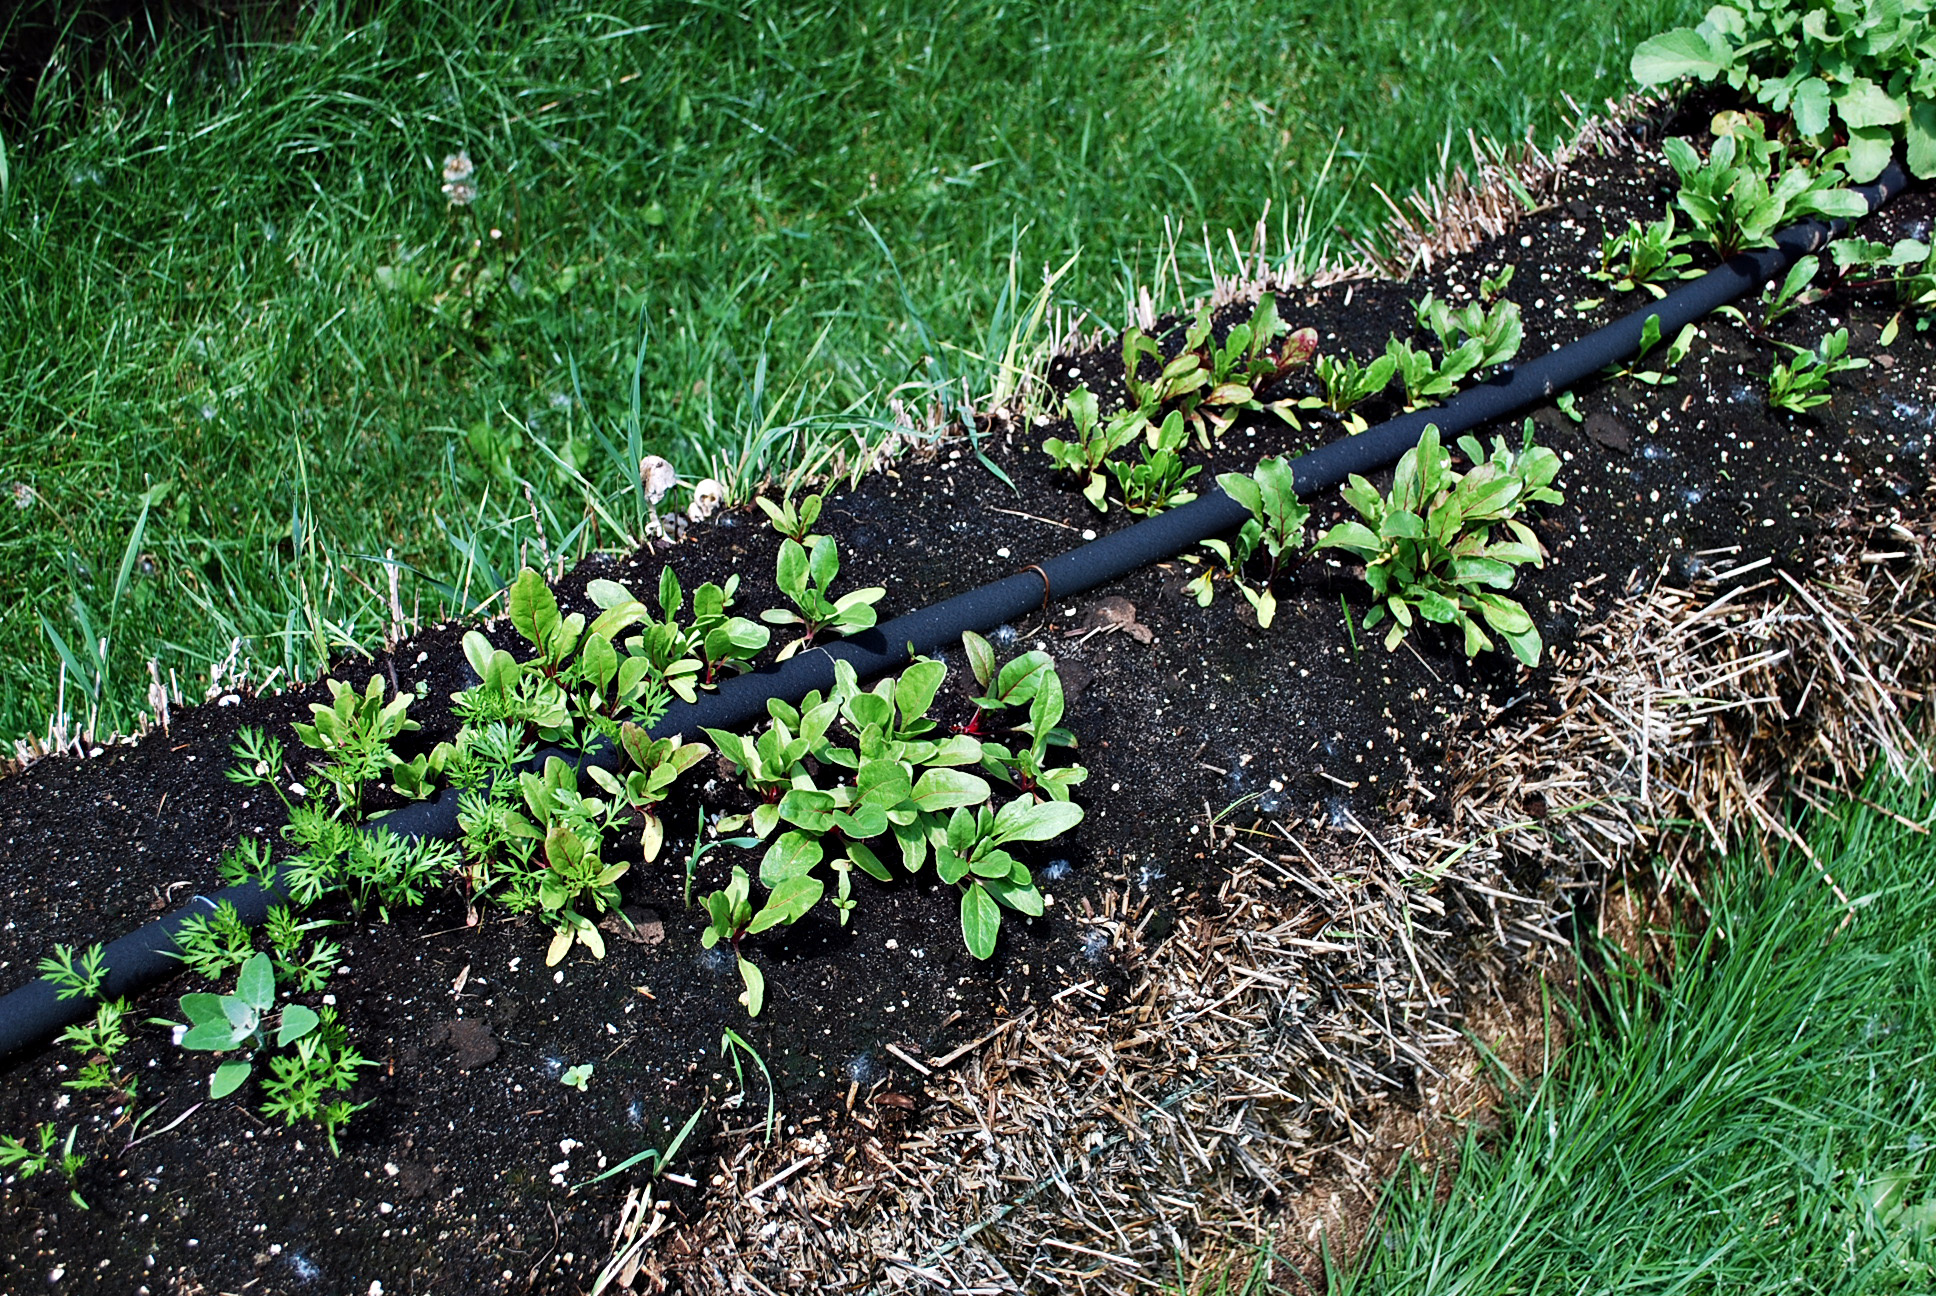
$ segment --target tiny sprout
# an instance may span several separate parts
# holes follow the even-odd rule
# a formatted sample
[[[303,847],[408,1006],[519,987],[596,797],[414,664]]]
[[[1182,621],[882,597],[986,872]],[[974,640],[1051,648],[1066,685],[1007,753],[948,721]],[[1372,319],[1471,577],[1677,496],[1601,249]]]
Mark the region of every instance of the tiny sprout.
[[[582,1093],[588,1091],[588,1083],[594,1071],[594,1064],[586,1063],[567,1068],[560,1077],[562,1084],[576,1089]]]

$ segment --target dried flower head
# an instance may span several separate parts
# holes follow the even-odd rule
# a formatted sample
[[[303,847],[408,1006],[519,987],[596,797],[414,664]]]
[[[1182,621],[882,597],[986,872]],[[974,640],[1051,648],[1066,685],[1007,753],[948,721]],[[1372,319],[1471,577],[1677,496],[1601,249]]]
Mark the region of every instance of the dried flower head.
[[[11,485],[11,495],[16,508],[23,510],[30,508],[36,502],[36,492],[26,483],[17,481]]]

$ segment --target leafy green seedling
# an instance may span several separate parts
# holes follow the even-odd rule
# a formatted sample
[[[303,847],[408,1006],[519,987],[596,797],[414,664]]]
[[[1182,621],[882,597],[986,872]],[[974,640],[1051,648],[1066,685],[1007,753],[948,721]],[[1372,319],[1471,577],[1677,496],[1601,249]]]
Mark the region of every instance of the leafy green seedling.
[[[774,530],[784,537],[810,548],[818,538],[810,533],[822,512],[823,498],[820,494],[806,496],[796,508],[790,496],[783,499],[777,504],[763,496],[756,497],[755,502],[767,516]]]
[[[223,900],[208,914],[196,913],[182,922],[175,937],[179,958],[197,973],[211,980],[219,979],[248,960],[253,950],[252,934],[231,902]]]
[[[1376,358],[1369,365],[1361,366],[1349,355],[1324,355],[1317,357],[1316,374],[1324,391],[1323,404],[1341,416],[1348,415],[1355,405],[1382,392],[1391,382],[1397,371],[1397,359],[1389,353]]]
[[[267,1043],[268,1020],[275,1007],[275,979],[270,956],[259,952],[242,965],[234,995],[195,993],[182,996],[179,1005],[190,1022],[179,1043],[188,1050],[225,1052],[241,1048],[251,1055]],[[316,1011],[292,1002],[277,1014],[275,1045],[282,1048],[313,1032],[321,1022]],[[237,1090],[249,1077],[252,1070],[251,1056],[220,1062],[210,1081],[210,1099],[219,1099]]]
[[[1790,269],[1779,286],[1773,290],[1772,295],[1764,294],[1763,328],[1767,327],[1795,310],[1820,300],[1825,295],[1822,291],[1809,288],[1820,269],[1820,259],[1812,254],[1801,256]]]
[[[1517,453],[1498,438],[1488,459],[1475,438],[1461,438],[1460,447],[1475,465],[1463,475],[1453,470],[1451,453],[1441,447],[1436,426],[1428,426],[1418,445],[1401,457],[1389,496],[1381,496],[1365,479],[1354,474],[1342,494],[1364,521],[1347,521],[1327,530],[1318,547],[1340,549],[1365,561],[1365,577],[1378,601],[1363,620],[1368,630],[1389,616],[1393,623],[1384,640],[1392,651],[1417,620],[1460,627],[1467,656],[1493,646],[1479,620],[1502,636],[1522,663],[1537,665],[1543,647],[1536,628],[1520,603],[1492,591],[1510,588],[1519,565],[1543,563],[1538,539],[1517,516],[1529,503],[1564,501],[1550,485],[1559,470],[1558,456],[1532,442],[1533,424],[1528,420]],[[1512,539],[1493,540],[1493,528],[1504,525]]]
[[[1786,159],[1781,143],[1766,139],[1757,120],[1745,117],[1735,132],[1718,137],[1705,161],[1686,140],[1670,136],[1662,146],[1680,181],[1676,204],[1690,217],[1695,235],[1711,244],[1725,258],[1745,249],[1771,245],[1776,231],[1808,216],[1855,219],[1868,214],[1868,203],[1843,185],[1846,178],[1834,161],[1842,155],[1832,152],[1814,167]],[[1774,168],[1780,162],[1788,162],[1777,175]]]
[[[1269,457],[1259,462],[1255,478],[1233,473],[1218,476],[1219,487],[1252,513],[1230,542],[1213,538],[1202,543],[1221,559],[1226,575],[1252,606],[1262,629],[1271,626],[1277,604],[1271,588],[1285,560],[1303,549],[1303,531],[1311,510],[1296,495],[1292,471],[1281,457]],[[1265,581],[1254,587],[1241,577],[1244,567],[1260,550],[1270,559]],[[1207,569],[1185,588],[1204,607],[1213,599],[1213,571]]]
[[[1584,423],[1585,415],[1577,408],[1577,399],[1575,393],[1569,390],[1560,394],[1555,401],[1556,406],[1562,414],[1575,424]]]
[[[663,824],[653,807],[667,798],[675,779],[713,751],[703,743],[687,743],[677,735],[654,740],[646,730],[627,723],[620,728],[620,747],[631,767],[621,778],[595,765],[588,767],[593,780],[609,794],[623,801],[642,824],[642,858],[648,863],[656,860],[663,844]]]
[[[1044,913],[1043,897],[1035,886],[1029,869],[1002,847],[1011,843],[1047,841],[1074,827],[1085,816],[1081,807],[1066,801],[1037,802],[1023,797],[995,810],[987,806],[956,809],[948,822],[945,843],[935,848],[937,872],[943,882],[961,887],[960,916],[965,945],[975,959],[991,958],[998,937],[1003,906],[1032,917]]]
[[[771,624],[803,626],[803,634],[780,649],[779,658],[785,660],[827,630],[844,635],[874,626],[878,617],[873,605],[886,595],[884,587],[871,587],[853,591],[835,600],[828,597],[839,568],[839,557],[832,537],[819,537],[810,552],[791,539],[782,541],[776,564],[776,584],[798,610],[770,609],[760,612],[761,619]]]
[[[340,811],[359,816],[363,790],[369,782],[383,777],[405,763],[392,751],[390,743],[401,734],[421,727],[406,715],[415,695],[400,692],[386,704],[382,676],[373,672],[360,695],[351,685],[334,679],[326,681],[333,700],[329,704],[311,703],[314,724],[295,723],[292,727],[305,746],[323,752],[330,760],[312,766],[334,789]]]
[[[1460,382],[1476,368],[1484,350],[1484,343],[1471,339],[1436,362],[1428,351],[1413,348],[1408,342],[1393,336],[1388,340],[1386,358],[1393,362],[1396,374],[1405,388],[1407,409],[1415,409],[1458,391]]]
[[[1790,112],[1797,133],[1825,148],[1833,140],[1846,140],[1850,177],[1862,184],[1876,178],[1900,143],[1905,145],[1908,169],[1919,178],[1936,177],[1936,102],[1932,102],[1931,68],[1936,65],[1936,35],[1925,3],[1865,3],[1813,0],[1738,0],[1737,4],[1712,6],[1697,27],[1674,29],[1643,42],[1633,53],[1630,72],[1645,87],[1689,77],[1709,83],[1723,80],[1777,112]]]
[[[1673,372],[1691,351],[1694,342],[1699,336],[1698,327],[1692,323],[1683,326],[1675,338],[1658,357],[1655,367],[1642,368],[1642,362],[1661,345],[1662,335],[1659,315],[1649,314],[1643,322],[1642,333],[1635,356],[1625,365],[1610,366],[1605,372],[1610,376],[1628,377],[1651,386],[1673,385],[1678,381]]]
[[[566,1068],[560,1078],[561,1084],[577,1089],[581,1093],[588,1091],[588,1086],[594,1070],[594,1063],[585,1063]]]
[[[1470,343],[1478,343],[1477,356],[1466,373],[1505,363],[1518,353],[1523,337],[1523,324],[1519,305],[1509,301],[1498,301],[1489,309],[1478,301],[1455,309],[1429,293],[1414,306],[1418,322],[1434,334],[1448,357],[1460,353]]]
[[[1901,303],[1920,314],[1918,330],[1928,327],[1932,313],[1936,311],[1936,243],[1903,238],[1892,245],[1852,238],[1831,242],[1829,250],[1838,268],[1854,283],[1892,285]],[[1892,320],[1885,328],[1881,344],[1887,347],[1893,340],[1898,321]]]
[[[1794,357],[1788,362],[1776,361],[1769,379],[1769,402],[1771,407],[1800,413],[1825,403],[1830,399],[1830,376],[1837,372],[1866,368],[1871,361],[1860,357],[1848,357],[1849,331],[1845,326],[1825,336],[1815,349],[1788,346]]]
[[[748,1009],[749,1016],[757,1017],[763,1007],[765,988],[763,973],[740,952],[743,938],[777,925],[790,925],[812,907],[825,889],[818,879],[803,873],[791,874],[776,885],[757,914],[751,906],[751,881],[743,868],[734,867],[728,886],[705,897],[702,903],[711,921],[701,934],[702,945],[709,949],[724,941],[732,948],[745,989],[740,1000]]]
[[[90,1209],[75,1185],[77,1174],[86,1161],[86,1154],[74,1151],[79,1125],[71,1127],[63,1143],[51,1121],[35,1127],[36,1146],[29,1147],[25,1140],[11,1136],[0,1135],[0,1169],[12,1170],[23,1181],[56,1166],[69,1184],[71,1200],[83,1210]]]
[[[117,1076],[113,1069],[114,1058],[130,1040],[124,1025],[130,1010],[127,1000],[101,1001],[93,1019],[89,1022],[67,1027],[59,1038],[78,1052],[84,1062],[76,1078],[62,1082],[65,1087],[78,1091],[117,1090],[131,1097],[138,1087],[134,1075]]]
[[[54,983],[58,1000],[65,1000],[73,998],[98,999],[106,974],[104,947],[97,943],[86,948],[77,959],[73,947],[56,943],[51,954],[39,960],[38,969],[46,979]]]
[[[1075,436],[1073,442],[1051,437],[1044,441],[1042,448],[1050,457],[1056,469],[1083,480],[1083,497],[1101,512],[1107,510],[1105,466],[1113,454],[1140,435],[1148,421],[1141,409],[1127,409],[1113,416],[1105,423],[1101,421],[1096,397],[1085,386],[1069,394],[1066,407]]]
[[[1128,512],[1151,516],[1196,498],[1195,494],[1184,489],[1185,484],[1202,470],[1197,466],[1184,467],[1180,454],[1187,441],[1187,431],[1183,414],[1174,410],[1141,448],[1141,458],[1135,463],[1111,462],[1108,466],[1117,483]]]
[[[1687,235],[1676,232],[1674,212],[1670,209],[1661,220],[1643,226],[1639,221],[1630,219],[1626,230],[1616,233],[1610,230],[1603,234],[1600,269],[1589,276],[1607,282],[1618,292],[1628,292],[1643,287],[1657,299],[1666,296],[1664,282],[1698,276],[1702,272],[1691,268],[1692,257],[1680,250],[1691,241]]]

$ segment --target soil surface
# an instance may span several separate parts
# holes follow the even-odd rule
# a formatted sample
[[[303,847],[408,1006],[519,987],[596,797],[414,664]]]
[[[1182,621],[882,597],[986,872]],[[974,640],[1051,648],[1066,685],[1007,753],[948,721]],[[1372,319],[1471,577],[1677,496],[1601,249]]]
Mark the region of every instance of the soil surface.
[[[1055,653],[1067,688],[1088,821],[1027,858],[1054,902],[1042,920],[1008,919],[996,957],[978,964],[963,949],[953,894],[933,882],[880,886],[863,878],[851,925],[815,918],[748,943],[767,976],[767,1011],[749,1022],[730,958],[702,949],[683,867],[699,817],[747,804],[715,761],[696,768],[668,806],[665,852],[622,882],[637,935],[612,930],[603,962],[576,951],[557,970],[545,967],[546,928],[487,910],[475,927],[453,889],[388,922],[326,905],[347,964],[311,1002],[333,1001],[371,1067],[352,1094],[363,1103],[334,1156],[314,1126],[286,1128],[259,1115],[257,1087],[205,1104],[210,1058],[170,1046],[176,996],[208,987],[189,975],[142,995],[123,1065],[139,1079],[134,1097],[64,1091],[83,1059],[66,1047],[8,1059],[0,1073],[0,1133],[78,1128],[80,1210],[56,1173],[4,1180],[0,1264],[5,1290],[152,1292],[588,1291],[604,1260],[633,1169],[590,1187],[571,1187],[670,1136],[695,1108],[705,1113],[659,1190],[675,1213],[703,1212],[712,1158],[762,1130],[770,1093],[756,1067],[721,1055],[723,1032],[735,1030],[770,1068],[782,1128],[833,1140],[910,1128],[922,1120],[921,1078],[902,1057],[933,1060],[979,1038],[1003,1015],[1081,981],[1103,1000],[1124,989],[1123,974],[1060,917],[1127,881],[1157,900],[1145,940],[1158,941],[1183,908],[1212,904],[1226,858],[1209,826],[1267,817],[1316,835],[1436,804],[1446,747],[1458,742],[1478,699],[1541,707],[1546,675],[1422,632],[1392,653],[1359,627],[1369,593],[1346,563],[1320,555],[1278,581],[1279,617],[1267,631],[1226,587],[1207,609],[1181,593],[1198,568],[1170,561],[990,633],[1004,656],[1037,646]],[[1649,584],[1764,559],[1805,577],[1832,533],[1923,494],[1936,422],[1936,336],[1907,321],[1887,350],[1877,340],[1897,308],[1885,294],[1841,288],[1764,330],[1754,302],[1738,320],[1712,316],[1670,384],[1611,377],[1576,391],[1579,422],[1552,406],[1533,414],[1540,441],[1562,453],[1565,500],[1534,520],[1551,560],[1516,586],[1551,649],[1563,650],[1591,610]],[[219,885],[215,861],[244,834],[274,840],[281,806],[224,780],[237,728],[252,724],[281,735],[326,693],[320,683],[272,696],[229,695],[174,715],[168,730],[88,759],[47,759],[0,783],[0,989],[23,984],[52,944],[108,940]],[[1094,512],[1037,448],[1056,426],[993,423],[981,444],[1015,482],[1004,486],[957,443],[900,462],[829,502],[818,528],[840,541],[842,589],[884,585],[884,617],[963,592],[1134,519]],[[1392,331],[1424,345],[1412,305],[1428,289],[1458,304],[1509,265],[1532,356],[1645,302],[1592,279],[1603,228],[1660,216],[1673,178],[1655,154],[1582,162],[1560,205],[1418,282],[1363,282],[1279,294],[1279,314],[1318,331],[1322,349],[1372,358]],[[669,551],[585,563],[556,586],[570,607],[597,576],[649,591],[668,560],[688,587],[738,571],[742,614],[781,603],[770,578],[778,539],[756,511],[724,515]],[[445,698],[469,682],[456,625],[437,625],[337,673],[360,684],[373,669],[427,696],[413,710],[428,744],[455,731]],[[1801,416],[1769,410],[1765,379],[1782,343],[1809,345],[1844,324],[1869,368],[1836,376],[1833,401]],[[1201,481],[1344,434],[1330,416],[1307,414],[1300,430],[1265,412],[1234,425],[1207,456]],[[1121,394],[1120,358],[1110,347],[1053,361],[1051,385]],[[1919,188],[1866,223],[1868,238],[1929,237],[1936,198]],[[1492,936],[1456,907],[1428,938],[1456,951]],[[720,847],[692,875],[694,895],[716,888],[751,855]],[[955,651],[941,715],[965,723],[971,680]],[[1127,600],[1145,634],[1103,627],[1103,599]],[[1315,501],[1314,530],[1344,516],[1334,493]],[[1301,372],[1266,399],[1314,392]],[[1389,397],[1360,408],[1372,423],[1399,410]],[[595,1069],[583,1092],[560,1079],[585,1062]],[[1542,862],[1528,858],[1516,885],[1538,888]],[[1706,108],[1670,127],[1698,136]]]

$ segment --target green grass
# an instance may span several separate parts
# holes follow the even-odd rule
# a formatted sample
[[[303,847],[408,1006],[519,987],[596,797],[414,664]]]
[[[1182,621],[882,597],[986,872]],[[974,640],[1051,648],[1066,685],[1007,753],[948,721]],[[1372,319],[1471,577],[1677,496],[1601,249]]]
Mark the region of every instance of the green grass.
[[[1469,1136],[1449,1184],[1412,1172],[1389,1187],[1382,1224],[1353,1272],[1333,1283],[1333,1296],[1576,1293],[1926,1293],[1936,1286],[1936,1120],[1931,1083],[1936,1050],[1936,841],[1873,809],[1811,815],[1806,830],[1816,855],[1856,901],[1852,920],[1799,851],[1781,854],[1770,873],[1753,853],[1727,860],[1705,886],[1714,921],[1703,935],[1678,939],[1677,976],[1665,987],[1626,968],[1598,981],[1600,1013],[1587,1016],[1556,1072],[1521,1095],[1503,1136]],[[1872,785],[1869,798],[1920,824],[1936,819],[1936,788]]]
[[[1185,232],[1179,261],[1157,295],[1194,291],[1205,276],[1199,231],[1248,230],[1267,204],[1284,235],[1309,199],[1317,231],[1376,223],[1383,207],[1358,176],[1399,192],[1432,176],[1447,138],[1557,133],[1564,90],[1585,104],[1624,90],[1627,50],[1696,6],[1669,0],[1490,0],[1428,14],[1410,3],[1007,3],[961,0],[829,5],[389,3],[354,6],[323,3],[277,44],[177,33],[96,59],[97,77],[48,76],[29,123],[8,135],[0,237],[0,584],[1,736],[43,727],[65,670],[66,709],[117,729],[141,709],[150,656],[190,684],[235,642],[265,670],[310,674],[327,652],[380,635],[393,553],[406,613],[480,599],[519,562],[621,541],[641,520],[632,474],[639,449],[660,451],[694,474],[720,452],[786,465],[803,432],[865,428],[896,390],[913,396],[964,377],[985,391],[1020,298],[1077,251],[1055,302],[1113,321],[1132,286],[1159,277],[1167,215]],[[477,163],[478,202],[451,209],[439,192],[441,159],[463,146]]]

